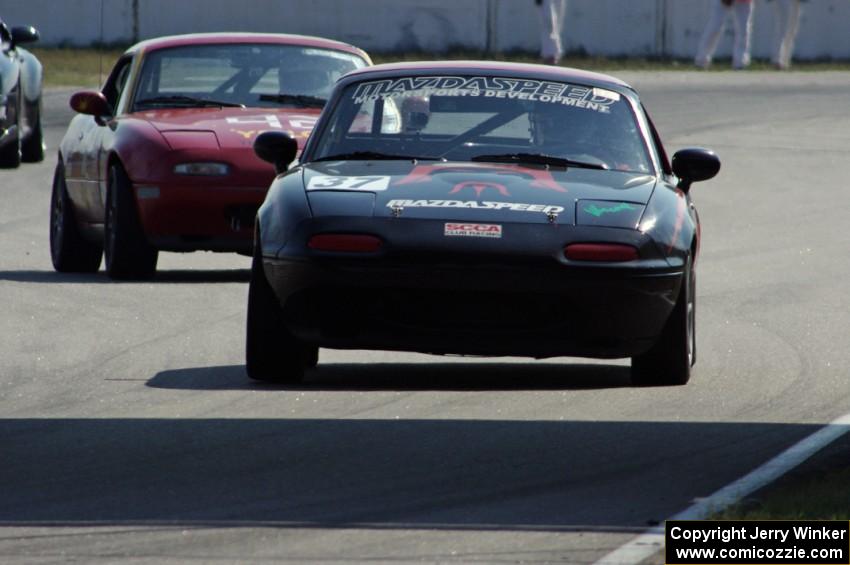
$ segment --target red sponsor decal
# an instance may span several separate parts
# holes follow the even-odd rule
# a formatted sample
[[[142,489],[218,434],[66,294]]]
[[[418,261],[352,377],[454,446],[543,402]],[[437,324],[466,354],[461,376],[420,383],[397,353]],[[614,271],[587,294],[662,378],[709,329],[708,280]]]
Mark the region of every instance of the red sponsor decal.
[[[444,231],[445,236],[458,237],[473,237],[502,238],[502,226],[494,224],[455,223],[446,223]]]
[[[505,186],[501,184],[492,182],[466,181],[467,182],[458,183],[449,194],[457,194],[468,188],[472,188],[475,192],[476,196],[480,198],[483,192],[488,188],[497,190],[502,196],[510,197],[510,194]]]
[[[470,164],[461,165],[449,164],[440,164],[418,165],[405,177],[393,185],[398,186],[430,182],[434,174],[446,172],[457,173],[468,173],[472,177],[482,173],[487,173],[513,175],[520,175],[530,180],[529,187],[556,191],[564,193],[569,191],[556,181],[550,172],[544,169],[533,169],[515,165]],[[497,183],[478,182],[477,184],[486,184],[493,185]]]

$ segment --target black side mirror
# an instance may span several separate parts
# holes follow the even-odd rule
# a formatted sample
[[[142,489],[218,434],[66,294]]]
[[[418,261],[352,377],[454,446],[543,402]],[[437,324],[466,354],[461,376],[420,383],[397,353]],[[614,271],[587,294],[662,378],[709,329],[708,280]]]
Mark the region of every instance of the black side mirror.
[[[298,147],[297,143],[289,134],[279,131],[267,131],[258,135],[255,139],[253,146],[255,154],[261,159],[274,165],[276,173],[280,174],[286,171],[295,158],[297,153]]]
[[[13,45],[32,43],[39,40],[39,33],[34,27],[28,26],[19,26],[11,29],[11,36]]]
[[[721,165],[719,158],[714,152],[708,149],[698,148],[689,148],[678,151],[674,155],[672,161],[672,168],[675,175],[680,178],[679,188],[685,192],[689,190],[692,183],[710,179],[717,175],[720,169]]]

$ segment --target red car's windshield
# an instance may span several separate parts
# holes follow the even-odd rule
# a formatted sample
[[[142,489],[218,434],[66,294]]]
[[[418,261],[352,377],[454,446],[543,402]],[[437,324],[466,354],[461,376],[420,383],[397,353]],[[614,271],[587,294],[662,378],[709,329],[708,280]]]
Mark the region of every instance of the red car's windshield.
[[[346,52],[302,46],[263,44],[218,44],[190,46],[158,50],[146,55],[134,99],[134,111],[166,106],[197,105],[209,101],[226,105],[240,105],[254,107],[294,106],[299,107],[322,107],[337,79],[344,74],[367,64],[362,58]]]

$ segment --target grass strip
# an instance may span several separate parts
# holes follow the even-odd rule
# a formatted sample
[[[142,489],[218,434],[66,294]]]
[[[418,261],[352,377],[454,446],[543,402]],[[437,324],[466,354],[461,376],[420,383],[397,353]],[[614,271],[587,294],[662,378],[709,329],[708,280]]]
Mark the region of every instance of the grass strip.
[[[78,86],[99,89],[115,62],[124,50],[119,48],[98,49],[92,48],[52,48],[34,47],[29,50],[42,62],[44,70],[44,82],[46,86]]]
[[[76,86],[98,88],[124,49],[119,47],[97,48],[39,47],[30,49],[43,64],[46,86]],[[568,56],[560,62],[562,66],[605,72],[628,71],[681,71],[694,69],[690,61],[669,59],[631,58],[614,58],[583,56]],[[514,53],[490,54],[480,51],[456,50],[445,54],[421,52],[397,53],[377,53],[372,55],[375,63],[426,60],[497,60],[526,63],[540,62],[535,54],[518,52]],[[802,62],[794,64],[794,70],[815,72],[830,71],[850,71],[850,61],[826,61],[822,62]],[[745,72],[775,71],[773,67],[767,62],[757,61]],[[729,70],[729,62],[719,61],[708,72]]]
[[[711,518],[722,520],[838,520],[845,521],[850,520],[850,471],[847,467],[846,451],[812,466],[805,466],[803,470],[795,471],[742,502]]]

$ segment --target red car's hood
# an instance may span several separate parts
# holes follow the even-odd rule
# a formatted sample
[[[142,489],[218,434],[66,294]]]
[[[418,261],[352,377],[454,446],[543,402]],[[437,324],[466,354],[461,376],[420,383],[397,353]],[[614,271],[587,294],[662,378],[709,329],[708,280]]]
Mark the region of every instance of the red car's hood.
[[[313,108],[211,108],[173,109],[157,110],[141,112],[134,117],[146,120],[162,133],[173,149],[185,148],[182,146],[203,146],[214,144],[223,149],[251,148],[255,137],[263,131],[278,130],[287,132],[297,140],[300,149],[304,144],[317,120],[321,110]],[[211,131],[215,136],[208,136]]]

